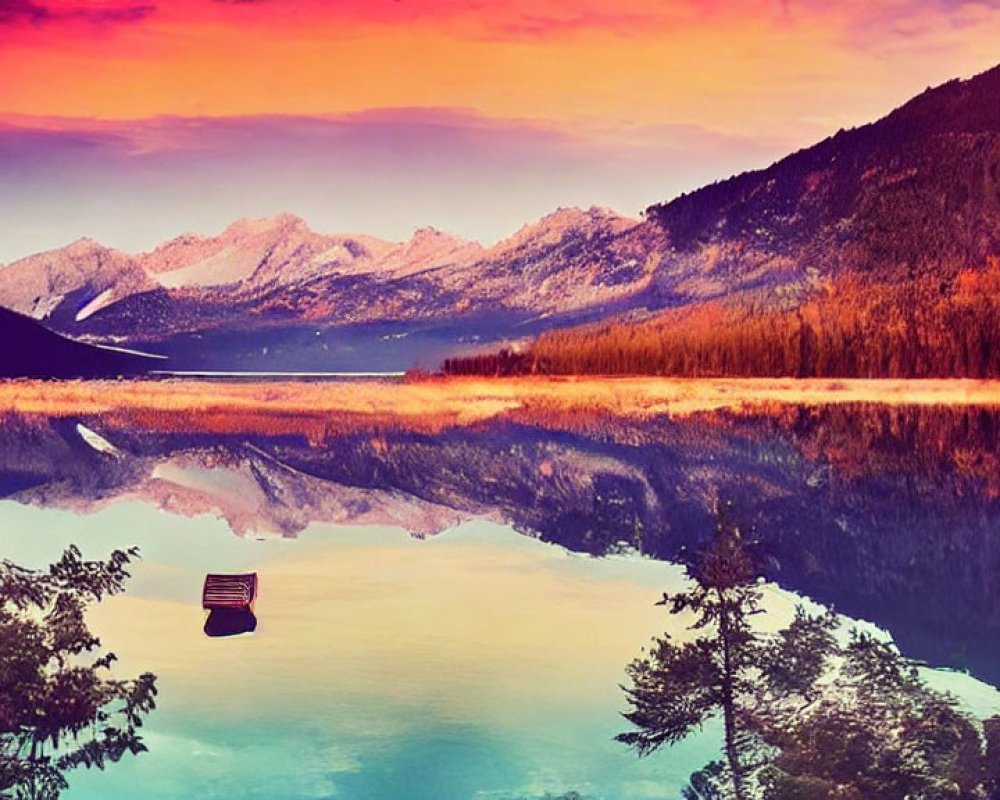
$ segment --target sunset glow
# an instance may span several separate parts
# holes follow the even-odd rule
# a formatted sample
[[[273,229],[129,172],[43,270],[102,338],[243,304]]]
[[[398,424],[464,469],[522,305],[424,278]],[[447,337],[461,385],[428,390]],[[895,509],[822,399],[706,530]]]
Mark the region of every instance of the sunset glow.
[[[765,166],[786,152],[882,115],[925,87],[991,67],[1000,33],[1000,10],[991,2],[777,2],[605,0],[483,3],[454,0],[197,0],[88,2],[84,0],[0,0],[0,213],[13,223],[0,262],[86,234],[126,249],[143,249],[185,230],[212,233],[236,216],[297,212],[323,231],[351,229],[399,239],[421,224],[433,224],[471,238],[494,240],[558,205],[605,204],[627,214],[734,172]],[[422,213],[386,195],[412,196],[418,189],[424,198]],[[351,203],[332,196],[351,186]]]
[[[694,124],[714,130],[799,138],[839,125],[860,122],[923,86],[991,66],[1000,20],[989,4],[948,2],[833,3],[616,1],[469,4],[452,0],[371,0],[350,2],[174,0],[168,4],[52,2],[45,5],[8,0],[0,6],[5,38],[0,53],[0,113],[131,119],[160,115],[213,116],[264,114],[325,115],[379,108],[464,108],[495,118],[573,121],[584,118],[597,127]]]

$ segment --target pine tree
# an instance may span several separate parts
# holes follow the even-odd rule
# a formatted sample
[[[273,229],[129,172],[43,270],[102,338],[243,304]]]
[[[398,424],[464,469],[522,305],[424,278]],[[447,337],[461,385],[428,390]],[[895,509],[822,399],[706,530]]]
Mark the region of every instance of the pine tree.
[[[634,748],[642,756],[683,739],[716,715],[722,715],[724,732],[723,759],[719,765],[709,765],[707,773],[701,776],[707,784],[725,783],[735,800],[749,800],[748,778],[758,767],[762,742],[748,713],[747,699],[757,694],[759,677],[766,665],[765,650],[751,625],[751,617],[761,612],[761,593],[741,531],[721,511],[717,513],[715,534],[711,545],[688,572],[693,580],[690,590],[671,596],[665,594],[659,604],[668,606],[671,614],[691,611],[696,619],[690,628],[700,633],[694,640],[678,645],[668,634],[654,640],[650,653],[632,662],[626,670],[632,686],[624,688],[632,710],[624,715],[638,730],[621,733],[616,739]]]
[[[832,610],[813,616],[799,607],[789,625],[774,633],[764,633],[752,622],[762,611],[762,596],[746,544],[738,527],[719,513],[713,542],[688,571],[692,584],[687,591],[660,600],[674,614],[692,612],[697,637],[680,644],[666,634],[653,640],[651,650],[625,668],[632,685],[623,688],[632,709],[624,715],[636,729],[616,736],[643,756],[684,739],[714,717],[723,717],[722,757],[695,773],[684,791],[685,800],[882,800],[887,797],[914,800],[978,800],[1000,797],[1000,771],[994,763],[1000,747],[1000,717],[982,724],[963,712],[954,698],[931,689],[922,679],[916,663],[904,657],[893,644],[854,631],[845,642],[836,637],[839,621]]]

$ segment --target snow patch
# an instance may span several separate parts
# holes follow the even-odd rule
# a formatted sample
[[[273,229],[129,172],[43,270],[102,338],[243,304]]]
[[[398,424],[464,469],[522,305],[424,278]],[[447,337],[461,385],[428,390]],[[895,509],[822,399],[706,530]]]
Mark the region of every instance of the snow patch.
[[[95,297],[82,308],[78,312],[75,317],[75,321],[79,322],[85,320],[93,314],[111,304],[114,300],[114,291],[112,287],[103,291]]]
[[[259,263],[256,253],[247,254],[242,252],[230,244],[213,255],[181,268],[158,274],[156,278],[164,287],[170,289],[184,287],[206,287],[233,284],[249,278]]]

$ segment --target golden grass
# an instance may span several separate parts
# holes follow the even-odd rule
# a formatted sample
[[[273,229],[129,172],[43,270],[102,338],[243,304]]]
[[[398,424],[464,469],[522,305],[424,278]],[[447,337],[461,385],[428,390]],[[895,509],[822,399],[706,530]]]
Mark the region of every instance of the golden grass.
[[[470,424],[516,410],[543,413],[601,412],[640,418],[663,414],[679,416],[721,408],[735,409],[774,404],[882,403],[888,404],[1000,406],[1000,381],[952,380],[738,379],[670,379],[647,377],[604,378],[600,377],[493,379],[466,377],[399,383],[374,381],[321,383],[317,382],[231,383],[199,380],[125,381],[0,381],[0,412],[14,411],[55,416],[100,415],[123,424],[141,419],[145,424],[170,419],[175,423],[191,417],[216,420],[212,427],[242,429],[251,419],[256,430],[264,421],[277,428],[291,427],[307,434],[352,420],[346,427],[394,422],[419,429],[436,430],[446,426]]]

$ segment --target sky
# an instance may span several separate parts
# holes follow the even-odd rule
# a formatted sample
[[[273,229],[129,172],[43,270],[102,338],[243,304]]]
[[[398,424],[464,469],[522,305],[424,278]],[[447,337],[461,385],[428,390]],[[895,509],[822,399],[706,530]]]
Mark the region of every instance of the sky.
[[[0,0],[0,264],[86,236],[127,251],[142,251],[184,232],[217,233],[238,217],[295,213],[320,231],[362,233],[398,240],[427,225],[489,244],[560,206],[605,206],[634,217],[646,206],[738,172],[760,167],[839,130],[875,120],[926,87],[987,70],[1000,60],[1000,0],[574,0]]]

